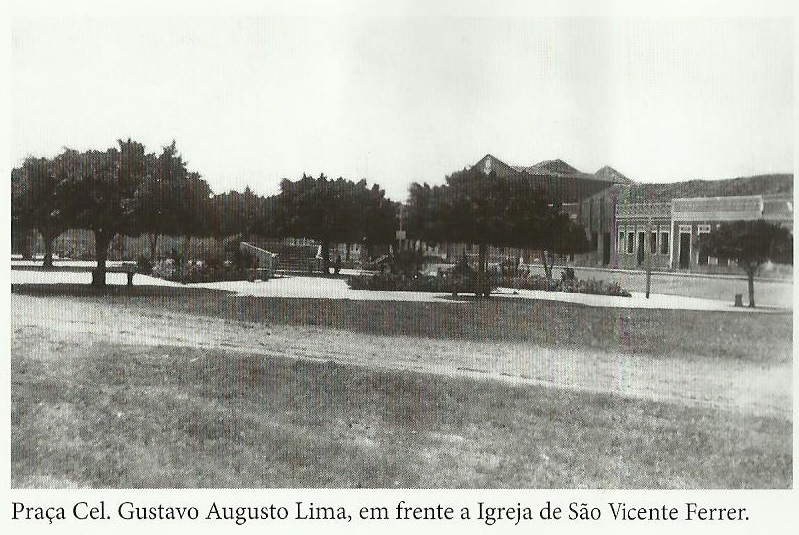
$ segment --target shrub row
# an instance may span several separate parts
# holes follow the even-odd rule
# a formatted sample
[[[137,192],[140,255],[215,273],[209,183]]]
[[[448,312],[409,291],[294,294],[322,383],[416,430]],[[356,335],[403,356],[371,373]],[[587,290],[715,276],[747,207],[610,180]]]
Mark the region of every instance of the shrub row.
[[[443,292],[474,293],[476,288],[476,281],[474,276],[463,277],[455,276],[428,276],[420,275],[412,278],[408,278],[401,275],[381,273],[382,274],[353,276],[347,280],[351,289],[360,290]],[[546,278],[540,275],[520,276],[509,278],[491,277],[491,273],[486,275],[494,280],[485,282],[493,288],[499,285],[508,286],[514,289],[553,291],[629,297],[632,295],[615,282],[608,283],[602,280],[592,279],[580,280],[576,278],[564,278],[560,280],[554,280],[548,285]]]

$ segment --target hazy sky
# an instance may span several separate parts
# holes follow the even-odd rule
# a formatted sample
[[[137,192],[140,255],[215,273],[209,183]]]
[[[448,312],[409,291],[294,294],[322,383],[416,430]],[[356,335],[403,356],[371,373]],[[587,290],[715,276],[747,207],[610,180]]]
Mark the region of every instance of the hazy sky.
[[[441,183],[446,174],[472,164],[488,152],[510,164],[528,164],[557,157],[588,173],[608,164],[637,181],[670,181],[694,178],[720,178],[770,172],[793,172],[793,23],[786,19],[673,19],[385,18],[51,18],[33,17],[12,20],[12,165],[28,155],[52,156],[64,147],[104,149],[129,136],[156,152],[174,139],[191,168],[201,173],[217,193],[248,184],[259,193],[274,193],[282,177],[298,179],[303,172],[379,182],[394,199],[404,199],[411,181]]]

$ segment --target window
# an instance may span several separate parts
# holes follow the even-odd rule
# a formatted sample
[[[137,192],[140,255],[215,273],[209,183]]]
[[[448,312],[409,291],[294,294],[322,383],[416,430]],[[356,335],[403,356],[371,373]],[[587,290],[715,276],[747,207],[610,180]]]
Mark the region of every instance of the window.
[[[650,254],[654,254],[653,255],[657,253],[657,232],[654,231],[650,233]]]
[[[669,255],[669,232],[665,231],[661,231],[660,236],[661,236],[660,247],[660,254],[665,255]]]
[[[627,244],[626,250],[627,254],[634,254],[635,238],[634,232],[628,232],[627,237]]]
[[[623,231],[620,231],[619,233],[617,247],[617,251],[622,252],[624,251],[624,235],[625,235]]]

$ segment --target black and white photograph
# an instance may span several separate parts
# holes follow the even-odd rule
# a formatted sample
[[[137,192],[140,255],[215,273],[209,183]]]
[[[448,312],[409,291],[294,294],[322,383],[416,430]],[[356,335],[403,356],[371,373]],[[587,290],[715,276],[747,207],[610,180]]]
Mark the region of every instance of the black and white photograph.
[[[50,513],[28,491],[215,489],[320,489],[397,491],[388,515],[395,520],[441,520],[442,511],[412,503],[417,491],[471,489],[654,491],[767,490],[793,494],[794,25],[793,18],[761,16],[548,16],[447,11],[413,15],[408,2],[383,15],[362,3],[335,2],[336,9],[236,11],[146,9],[10,12],[9,298],[10,489],[25,495],[6,506],[14,522],[32,522]],[[506,512],[472,504],[470,521],[503,529],[545,519],[540,500],[505,493]],[[741,493],[737,504],[677,498],[680,521],[707,521],[712,529],[750,521]],[[113,498],[98,508],[98,518],[160,521],[176,513]],[[289,518],[357,521],[359,511],[290,500]],[[231,512],[218,503],[199,507],[199,519],[254,523],[280,515],[264,507]],[[602,518],[669,521],[667,508],[635,509],[603,502]],[[592,521],[592,507],[565,495],[563,518]],[[61,514],[94,519],[92,505],[70,504]]]

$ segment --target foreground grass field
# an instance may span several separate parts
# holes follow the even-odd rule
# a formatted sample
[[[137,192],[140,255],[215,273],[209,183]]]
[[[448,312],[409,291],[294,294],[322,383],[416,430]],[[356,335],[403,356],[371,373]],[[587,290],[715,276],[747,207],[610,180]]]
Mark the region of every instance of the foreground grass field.
[[[384,303],[317,300],[237,298],[225,293],[179,288],[113,288],[101,296],[83,287],[24,287],[13,287],[12,292],[30,294],[28,311],[64,306],[64,325],[12,323],[12,485],[16,487],[473,487],[785,488],[792,483],[792,439],[790,414],[727,409],[533,385],[516,386],[500,381],[406,371],[188,346],[122,344],[71,331],[70,306],[89,303],[101,313],[120,309],[151,318],[176,311],[163,319],[166,331],[178,313],[214,317],[252,331],[254,324],[344,329],[387,339],[397,335],[446,340],[490,340],[499,352],[514,344],[553,348],[588,347],[590,352],[622,353],[635,360],[656,358],[683,359],[690,369],[730,369],[729,362],[742,369],[789,369],[791,360],[791,315],[595,309],[581,306],[514,300],[448,303]],[[702,381],[695,373],[686,380]]]
[[[711,488],[788,487],[792,483],[791,426],[781,419],[532,386],[515,388],[498,382],[365,369],[331,363],[303,361],[182,348],[68,344],[51,347],[45,339],[16,340],[12,352],[12,486],[19,487],[557,487]]]

